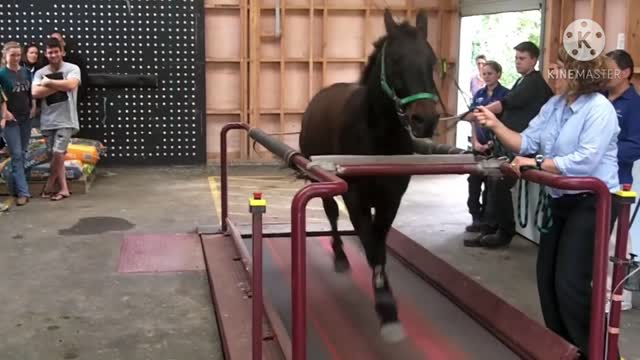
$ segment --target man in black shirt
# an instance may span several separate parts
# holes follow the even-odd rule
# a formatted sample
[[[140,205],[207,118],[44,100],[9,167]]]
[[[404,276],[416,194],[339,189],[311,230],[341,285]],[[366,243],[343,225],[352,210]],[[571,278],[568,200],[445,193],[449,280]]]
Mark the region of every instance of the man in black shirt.
[[[516,54],[515,60],[517,72],[523,76],[518,79],[509,93],[503,100],[490,104],[486,107],[495,114],[501,114],[501,121],[509,128],[514,131],[521,132],[527,128],[529,123],[539,112],[542,106],[553,96],[553,92],[540,73],[535,69],[540,53],[539,48],[529,40],[514,47]],[[516,184],[516,179],[511,177],[504,177],[500,178],[490,178],[488,186],[488,209],[486,230],[477,238],[464,241],[465,246],[474,247],[485,247],[489,248],[505,246],[509,244],[516,233],[511,189]],[[496,156],[507,156],[512,159],[513,154],[504,149],[499,142],[494,141]]]

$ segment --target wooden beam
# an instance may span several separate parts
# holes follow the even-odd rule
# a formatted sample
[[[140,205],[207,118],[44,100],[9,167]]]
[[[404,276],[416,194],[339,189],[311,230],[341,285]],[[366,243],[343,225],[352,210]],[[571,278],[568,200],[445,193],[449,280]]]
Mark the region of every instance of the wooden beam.
[[[560,35],[561,37],[563,35],[564,31],[568,26],[570,24],[575,20],[575,0],[561,0],[560,13],[561,18],[559,31],[561,32]]]
[[[281,14],[280,31],[281,31],[279,40],[280,42],[280,95],[279,104],[280,108],[279,121],[280,124],[279,129],[280,134],[285,132],[285,116],[284,112],[286,91],[286,78],[285,74],[286,68],[285,60],[287,52],[285,37],[286,35],[285,31],[286,15],[286,0],[280,0],[281,4]],[[278,137],[280,141],[284,142],[284,135],[279,135]]]
[[[590,7],[591,19],[599,24],[604,28],[605,10],[605,0],[591,0]]]
[[[326,86],[325,81],[326,83],[327,63],[326,59],[327,57],[328,29],[328,12],[327,1],[323,1],[323,21],[322,19],[323,24],[322,47],[322,83],[321,88]]]
[[[637,67],[634,71],[637,75],[640,71],[640,15],[640,1],[636,0],[628,0],[627,5],[627,14],[625,43],[625,48],[631,55]]]
[[[310,0],[309,13],[309,20],[308,43],[309,50],[308,57],[308,72],[309,76],[308,81],[308,96],[309,102],[313,95],[314,67],[314,63],[313,59],[314,55],[313,53],[314,47],[314,35],[313,37],[314,29],[314,19],[315,15],[314,10],[314,0]]]
[[[371,19],[370,15],[371,13],[371,9],[374,5],[372,0],[366,0],[366,8],[365,12],[364,23],[362,47],[363,59],[365,60],[361,65],[361,72],[366,65],[366,61],[368,57],[368,48],[370,41],[370,25]]]
[[[248,78],[249,80],[248,71],[249,62],[248,59],[248,54],[249,30],[247,25],[248,21],[248,0],[241,0],[240,7],[240,28],[239,30],[241,38],[240,61],[241,95],[240,93],[240,121],[244,123],[249,123],[249,109]],[[244,160],[248,159],[249,144],[248,137],[244,132],[240,136],[240,158]]]
[[[457,115],[457,101],[459,94],[455,83],[458,71],[456,67],[459,63],[458,59],[459,55],[460,41],[460,29],[461,21],[458,12],[450,11],[446,11],[446,21],[447,27],[445,30],[449,34],[447,44],[448,54],[445,54],[447,63],[446,66],[448,74],[444,89],[445,93],[445,100],[450,112]],[[456,142],[456,130],[447,132],[445,144],[454,146]],[[448,10],[457,6],[457,1],[448,0]]]
[[[442,59],[446,60],[450,57],[448,52],[450,48],[449,44],[451,40],[449,28],[452,13],[444,11],[440,11],[437,13],[438,23],[438,33],[436,49],[436,54]],[[450,76],[446,77],[440,77],[437,82],[442,101],[446,108],[442,109],[443,112],[451,112],[455,113],[455,108],[451,108],[449,92]],[[446,129],[446,123],[441,121],[438,125],[438,132],[437,143],[447,143],[449,135]],[[439,5],[443,8],[449,8],[449,0],[441,0]],[[454,114],[445,114],[449,116]]]
[[[249,90],[250,94],[250,104],[249,108],[250,114],[250,122],[252,126],[259,127],[260,111],[260,90],[259,86],[260,70],[261,63],[259,54],[261,37],[260,28],[260,17],[261,13],[259,1],[250,1],[250,28],[249,32],[250,52],[250,72],[249,76],[250,84]]]
[[[562,18],[562,0],[547,0],[546,5],[545,25],[546,27],[544,33],[544,43],[543,50],[544,48],[543,61],[543,76],[548,82],[548,72],[550,64],[555,61],[561,41],[562,32],[560,30]]]
[[[414,15],[413,12],[414,12],[413,0],[407,0],[405,1],[406,11],[406,19],[411,22],[414,23],[415,23]]]

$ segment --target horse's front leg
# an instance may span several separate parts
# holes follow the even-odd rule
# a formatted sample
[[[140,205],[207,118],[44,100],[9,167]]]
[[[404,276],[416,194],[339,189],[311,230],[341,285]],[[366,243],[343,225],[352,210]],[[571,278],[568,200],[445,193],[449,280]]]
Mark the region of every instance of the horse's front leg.
[[[373,271],[373,277],[372,281],[375,295],[376,310],[382,322],[381,335],[386,342],[398,342],[405,338],[405,332],[399,320],[397,306],[386,271],[386,238],[397,213],[402,196],[402,190],[396,193],[390,191],[385,197],[380,199],[375,205],[375,216],[373,222],[373,229],[372,256],[371,263]]]

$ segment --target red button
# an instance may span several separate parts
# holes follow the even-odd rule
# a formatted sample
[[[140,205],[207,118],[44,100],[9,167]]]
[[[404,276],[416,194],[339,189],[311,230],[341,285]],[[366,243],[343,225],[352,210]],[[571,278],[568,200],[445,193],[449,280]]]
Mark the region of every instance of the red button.
[[[623,184],[623,190],[626,191],[630,191],[632,186],[631,184]]]
[[[255,200],[260,200],[262,197],[262,193],[260,192],[255,192],[254,191],[253,196]]]

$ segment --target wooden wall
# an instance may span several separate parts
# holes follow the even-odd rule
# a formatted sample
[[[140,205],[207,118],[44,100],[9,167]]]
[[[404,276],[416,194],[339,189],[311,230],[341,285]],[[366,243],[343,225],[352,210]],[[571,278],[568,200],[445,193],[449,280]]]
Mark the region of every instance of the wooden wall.
[[[547,0],[545,43],[545,77],[547,72],[548,64],[556,58],[557,52],[564,29],[573,21],[580,18],[587,18],[595,20],[603,27],[606,37],[605,53],[616,48],[618,43],[618,34],[623,33],[625,37],[625,48],[633,57],[636,66],[635,73],[635,79],[640,81],[640,1],[634,0]]]
[[[455,0],[279,0],[280,34],[276,33],[276,0],[205,0],[205,35],[207,66],[206,76],[207,88],[207,158],[214,163],[219,157],[219,131],[226,123],[240,121],[248,123],[269,133],[280,133],[279,138],[296,149],[301,117],[308,100],[321,88],[336,82],[356,81],[375,40],[384,33],[383,7],[390,6],[397,21],[407,19],[414,24],[416,9],[427,8],[429,16],[429,32],[428,39],[439,56],[448,62],[449,75],[439,80],[438,86],[450,112],[455,109],[455,61],[457,57],[459,20]],[[264,149],[249,142],[244,133],[233,131],[229,138],[230,158],[243,161],[271,161],[271,156]],[[452,136],[442,133],[440,141],[451,141]]]

